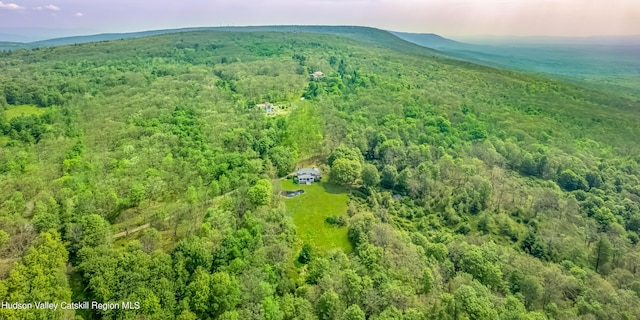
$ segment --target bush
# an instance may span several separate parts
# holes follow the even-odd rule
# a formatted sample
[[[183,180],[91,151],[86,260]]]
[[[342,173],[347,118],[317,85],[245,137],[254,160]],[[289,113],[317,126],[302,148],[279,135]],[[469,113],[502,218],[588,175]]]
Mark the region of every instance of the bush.
[[[312,256],[312,249],[310,245],[308,244],[304,244],[298,257],[298,262],[300,262],[302,264],[306,264],[311,260]]]
[[[342,216],[330,216],[332,217],[328,217],[324,220],[328,223],[332,225],[341,226],[346,226],[347,222],[345,218]]]

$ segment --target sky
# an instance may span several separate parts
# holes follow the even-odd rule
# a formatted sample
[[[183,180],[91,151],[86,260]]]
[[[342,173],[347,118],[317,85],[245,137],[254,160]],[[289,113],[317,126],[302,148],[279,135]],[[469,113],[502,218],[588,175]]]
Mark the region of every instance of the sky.
[[[356,25],[376,27],[389,30],[422,33],[435,33],[449,37],[483,35],[510,36],[575,36],[640,35],[640,0],[181,0],[164,1],[136,0],[0,0],[0,35],[31,33],[32,37],[62,36],[110,32],[125,32],[172,28],[206,26],[283,25]]]

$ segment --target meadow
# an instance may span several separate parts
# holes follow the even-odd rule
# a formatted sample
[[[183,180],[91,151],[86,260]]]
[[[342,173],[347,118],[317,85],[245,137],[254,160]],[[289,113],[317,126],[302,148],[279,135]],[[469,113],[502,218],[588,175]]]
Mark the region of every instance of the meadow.
[[[328,223],[325,219],[336,216],[347,216],[348,190],[343,187],[324,182],[316,183],[309,185],[298,185],[287,179],[282,181],[281,188],[286,191],[304,190],[306,192],[293,198],[284,200],[288,210],[290,210],[297,229],[297,233],[302,239],[304,243],[309,243],[315,248],[321,252],[326,252],[332,249],[340,248],[347,253],[353,252],[353,247],[349,241],[347,235],[347,226],[337,227]]]
[[[5,116],[7,120],[18,117],[23,116],[37,116],[42,114],[46,111],[33,105],[19,105],[17,106],[9,106],[5,112]]]

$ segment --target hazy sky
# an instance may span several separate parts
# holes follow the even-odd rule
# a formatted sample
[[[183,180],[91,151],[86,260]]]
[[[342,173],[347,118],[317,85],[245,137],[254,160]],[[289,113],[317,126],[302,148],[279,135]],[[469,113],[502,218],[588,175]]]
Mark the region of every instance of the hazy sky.
[[[0,5],[0,34],[26,28],[47,28],[80,32],[118,32],[195,26],[316,24],[329,25],[361,25],[401,31],[441,34],[447,36],[482,35],[542,35],[565,36],[614,35],[640,34],[640,0],[186,0],[160,1],[138,0],[1,0]]]

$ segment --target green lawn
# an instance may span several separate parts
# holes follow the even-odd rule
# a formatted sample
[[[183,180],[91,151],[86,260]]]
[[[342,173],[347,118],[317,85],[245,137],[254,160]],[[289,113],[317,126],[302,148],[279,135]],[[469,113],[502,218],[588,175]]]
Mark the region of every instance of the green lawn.
[[[18,106],[9,106],[9,107],[5,112],[6,118],[9,120],[13,118],[18,117],[23,115],[27,116],[32,115],[39,115],[44,113],[46,109],[35,107],[37,106],[29,105],[20,105]]]
[[[327,183],[315,183],[311,185],[299,185],[295,184],[290,180],[283,180],[281,184],[282,190],[290,190],[290,191],[302,189],[305,193],[290,199],[284,200],[288,210],[292,212],[294,222],[296,226],[298,234],[304,243],[310,243],[312,247],[321,252],[325,252],[334,248],[340,248],[346,252],[350,252],[354,249],[348,240],[347,231],[347,227],[336,227],[327,223],[325,219],[331,216],[346,215],[347,204],[348,200],[347,189],[342,187]]]

